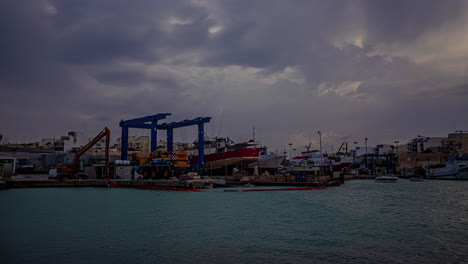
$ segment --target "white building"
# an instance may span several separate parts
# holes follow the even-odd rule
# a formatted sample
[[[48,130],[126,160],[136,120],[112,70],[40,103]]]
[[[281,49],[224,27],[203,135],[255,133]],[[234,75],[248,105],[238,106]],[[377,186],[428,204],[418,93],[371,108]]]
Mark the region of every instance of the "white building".
[[[16,158],[6,153],[0,153],[0,164],[13,164],[11,165],[12,171],[11,169],[10,175],[15,172],[16,168]]]
[[[429,137],[418,135],[417,137],[411,140],[406,144],[408,153],[420,153],[424,152],[427,148],[434,147],[442,147],[443,145],[443,141],[447,140],[447,137]]]
[[[353,153],[353,157],[355,155],[357,157],[367,154],[375,154],[375,148],[373,147],[367,147],[367,153],[366,151],[366,147],[359,147],[359,146],[355,148],[356,149],[351,151],[356,153]]]
[[[49,146],[49,148],[56,150],[54,151],[63,152],[69,152],[74,148],[79,148],[83,146],[89,142],[89,138],[88,140],[83,134],[84,133],[76,132],[71,131],[73,132],[68,132],[68,136],[62,136],[59,138],[45,138],[38,142],[38,146],[43,147]]]

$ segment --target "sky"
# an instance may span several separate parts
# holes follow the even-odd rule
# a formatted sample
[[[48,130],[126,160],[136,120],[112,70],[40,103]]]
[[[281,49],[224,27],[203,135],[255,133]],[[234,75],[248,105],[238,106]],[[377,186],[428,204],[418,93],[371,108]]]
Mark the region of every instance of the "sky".
[[[161,113],[172,113],[167,122],[208,116],[213,118],[205,127],[207,136],[228,136],[237,142],[251,139],[255,125],[255,137],[273,150],[286,148],[290,142],[299,150],[311,142],[314,149],[318,146],[319,137],[317,131],[321,131],[324,146],[337,148],[343,141],[363,143],[367,136],[369,145],[405,141],[418,136],[444,136],[456,130],[468,130],[468,71],[468,1],[412,0],[293,0],[289,1],[273,0],[191,0],[142,0],[138,1],[120,0],[17,0],[0,2],[0,133],[13,142],[31,142],[47,137],[66,135],[68,131],[80,131],[92,137],[106,126],[111,129],[113,137],[121,136],[118,121]],[[174,131],[175,141],[193,140],[197,133],[196,126]],[[148,131],[132,129],[130,135],[149,135]],[[159,139],[165,139],[165,134],[161,132]]]

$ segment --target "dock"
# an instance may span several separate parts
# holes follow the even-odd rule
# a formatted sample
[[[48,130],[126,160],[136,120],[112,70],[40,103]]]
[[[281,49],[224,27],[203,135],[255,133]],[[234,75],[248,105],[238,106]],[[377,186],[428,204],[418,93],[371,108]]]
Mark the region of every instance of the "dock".
[[[237,186],[249,183],[258,186],[280,186],[303,187],[336,186],[341,185],[340,180],[326,176],[317,176],[305,177],[302,181],[298,181],[293,177],[287,177],[280,175],[273,175],[269,177],[257,176],[213,176],[213,178],[226,180],[226,186]],[[98,179],[52,180],[48,179],[47,175],[17,175],[6,181],[0,182],[0,189],[15,188],[33,188],[76,187],[110,187],[105,179]],[[188,189],[192,190],[197,189],[210,189],[214,187],[213,181],[210,179],[184,180],[170,179],[172,180],[141,180],[119,179],[112,179],[112,182],[121,186],[129,187],[144,186],[164,187]]]
[[[58,180],[36,179],[23,179],[19,180],[11,180],[0,183],[0,189],[13,188],[40,188],[63,187],[108,187],[109,185],[105,179],[90,179],[68,180]],[[131,187],[136,186],[148,186],[165,187],[191,189],[209,189],[213,187],[212,181],[206,180],[190,180],[186,181],[172,180],[132,180],[112,179],[113,182],[121,186]]]

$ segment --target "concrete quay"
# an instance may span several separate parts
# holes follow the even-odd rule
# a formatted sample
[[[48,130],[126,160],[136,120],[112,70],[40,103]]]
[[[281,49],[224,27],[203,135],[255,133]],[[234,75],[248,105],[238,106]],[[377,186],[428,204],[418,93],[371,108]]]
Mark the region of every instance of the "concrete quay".
[[[17,179],[0,182],[0,189],[13,188],[38,188],[61,187],[108,187],[107,181],[103,179],[90,179],[68,180],[52,180],[44,179],[44,177],[32,177],[25,179],[18,177]],[[189,180],[185,181],[175,180],[132,180],[112,179],[112,182],[118,185],[127,187],[136,186],[146,186],[169,187],[174,188],[197,189],[208,189],[213,187],[211,180]]]
[[[327,176],[307,176],[301,181],[296,181],[295,176],[273,175],[267,176],[212,176],[213,179],[222,179],[226,181],[226,185],[231,186],[243,185],[249,183],[258,186],[292,186],[301,187],[310,186],[314,187],[319,186],[338,186],[342,183],[336,178],[330,178]],[[33,175],[23,176],[19,175],[11,178],[12,180],[0,182],[0,189],[13,188],[39,188],[62,187],[108,187],[108,183],[103,179],[88,179],[66,180],[49,180],[46,175]],[[213,188],[213,183],[211,179],[187,180],[138,180],[112,179],[112,182],[118,185],[126,187],[139,186],[150,186],[191,189],[208,189]],[[369,175],[363,175],[358,178],[369,177]],[[347,178],[347,180],[357,178]]]
[[[32,181],[8,181],[1,185],[0,188],[39,188],[62,187],[108,187],[108,183],[104,180],[62,180],[64,181],[48,180],[43,181],[39,180]],[[176,181],[152,180],[145,181],[135,180],[112,180],[112,182],[122,186],[128,187],[133,186],[146,186],[169,187],[175,188],[198,189],[207,189],[212,188],[211,183],[199,181],[183,182]]]

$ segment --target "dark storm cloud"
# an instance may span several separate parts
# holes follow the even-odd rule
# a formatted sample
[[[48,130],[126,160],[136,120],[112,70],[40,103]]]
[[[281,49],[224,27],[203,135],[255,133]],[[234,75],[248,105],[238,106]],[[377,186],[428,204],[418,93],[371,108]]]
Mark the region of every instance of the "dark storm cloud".
[[[126,1],[88,1],[77,11],[74,5],[70,6],[68,2],[57,1],[60,19],[66,27],[59,23],[55,24],[63,31],[56,41],[61,42],[62,49],[59,56],[69,63],[106,63],[113,60],[126,59],[132,59],[148,63],[157,61],[160,57],[164,57],[203,45],[208,35],[206,28],[211,24],[204,9],[191,5],[185,1],[140,1],[136,3],[130,3]],[[184,24],[175,24],[169,33],[164,28],[164,23],[173,16],[180,17],[190,23]],[[73,17],[73,23],[66,20]]]
[[[129,85],[138,84],[142,81],[143,81],[147,78],[145,74],[140,71],[122,70],[114,70],[116,71],[105,72],[101,72],[94,75],[94,78],[98,81],[104,83],[119,85]]]
[[[48,43],[48,32],[45,31],[45,25],[42,20],[46,16],[33,10],[40,10],[40,5],[35,1],[27,5],[18,1],[0,2],[0,35],[2,39],[0,42],[0,84],[3,89],[22,89],[29,90],[33,89],[30,79],[39,82],[43,81],[48,73],[50,67],[55,67],[50,60],[51,50]]]
[[[412,107],[427,108],[432,104],[448,105],[449,112],[437,114],[448,121],[455,107],[467,109],[461,103],[466,86],[456,82],[448,75],[416,62],[411,57],[384,55],[378,45],[412,41],[440,26],[458,19],[467,13],[462,1],[205,1],[109,1],[49,1],[36,1],[4,1],[0,3],[0,86],[2,93],[0,110],[15,115],[1,117],[3,133],[27,139],[50,136],[65,130],[85,129],[90,135],[105,125],[114,127],[121,118],[168,112],[188,118],[194,115],[212,115],[224,120],[225,131],[234,131],[257,122],[266,131],[275,131],[269,139],[317,130],[317,126],[330,130],[351,131],[356,134],[366,130],[378,133],[373,124],[397,134],[384,119],[395,121]],[[406,119],[404,126],[410,132],[418,128]],[[38,128],[35,134],[27,133],[25,123]],[[424,88],[431,96],[420,96]],[[218,27],[218,32],[210,33],[212,27]],[[358,120],[360,128],[353,126]]]
[[[445,1],[437,1],[417,0],[411,1],[399,0],[393,1],[379,0],[362,2],[364,7],[370,31],[369,32],[371,41],[385,42],[406,41],[414,39],[420,35],[446,22],[463,15],[466,10],[464,8],[465,1],[461,0]]]
[[[450,92],[454,94],[456,96],[460,96],[466,98],[468,97],[468,84],[463,84],[452,88]]]
[[[207,56],[207,63],[213,65],[237,65],[263,68],[269,72],[279,71],[290,65],[301,64],[304,57],[309,55],[303,53],[307,50],[315,55],[333,53],[335,48],[324,37],[328,35],[327,31],[336,28],[341,21],[339,17],[344,15],[346,4],[337,1],[301,2],[269,1],[267,9],[263,1],[254,1],[248,5],[233,7],[233,3],[229,2],[228,8],[233,8],[234,12],[229,12],[230,16],[226,19],[234,22],[225,26],[212,42],[213,52]],[[337,19],[329,19],[327,12],[332,12]]]
[[[213,52],[207,56],[205,63],[211,66],[217,66],[236,65],[263,68],[271,66],[274,62],[277,54],[268,47],[255,45],[250,47],[243,44],[243,37],[250,31],[253,26],[253,23],[241,22],[240,23],[229,26],[220,33],[220,36],[215,39],[212,43]]]
[[[98,82],[128,86],[137,85],[146,76],[130,67],[116,67],[111,64],[117,61],[136,61],[140,63],[152,63],[158,60],[159,52],[168,57],[172,53],[177,54],[202,43],[204,37],[198,33],[209,24],[203,9],[183,2],[146,1],[134,5],[124,1],[61,1],[49,2],[55,10],[47,10],[46,1],[15,1],[1,3],[0,14],[0,34],[3,38],[0,42],[0,86],[2,91],[1,102],[2,112],[15,113],[15,118],[1,117],[3,132],[23,138],[37,138],[34,134],[28,132],[20,123],[39,128],[35,131],[42,136],[49,134],[56,135],[66,129],[79,129],[85,120],[99,127],[99,122],[110,119],[116,115],[114,106],[126,109],[116,114],[126,113],[145,114],[158,110],[151,107],[145,111],[141,111],[142,106],[134,102],[141,102],[140,93],[130,95],[131,100],[102,97],[96,87],[89,86],[83,82],[82,77],[95,76]],[[174,25],[169,33],[164,31],[162,23],[172,16],[180,16],[190,21],[190,25]],[[165,76],[149,76],[146,81],[168,88],[176,87],[176,81]],[[166,102],[159,100],[148,100],[147,107],[157,102],[163,109]],[[116,72],[108,72],[108,68],[118,68]],[[54,116],[51,121],[47,116]]]

